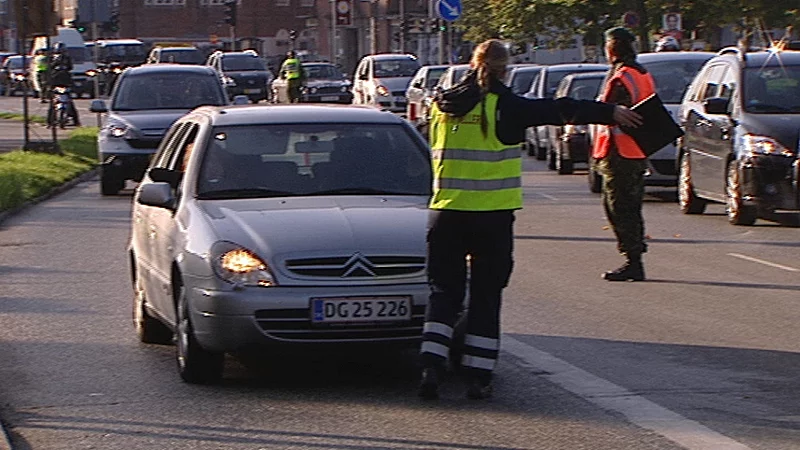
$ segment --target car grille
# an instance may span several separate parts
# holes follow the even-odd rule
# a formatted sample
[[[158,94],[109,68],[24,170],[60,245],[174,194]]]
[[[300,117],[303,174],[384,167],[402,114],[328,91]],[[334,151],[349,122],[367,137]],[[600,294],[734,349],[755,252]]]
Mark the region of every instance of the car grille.
[[[392,91],[392,93],[391,94],[396,97],[405,97],[406,93],[405,91]]]
[[[310,309],[256,310],[255,317],[258,325],[264,332],[276,338],[289,341],[307,342],[312,341],[323,342],[328,341],[367,342],[376,340],[399,341],[406,341],[421,338],[424,321],[425,305],[412,306],[412,317],[410,321],[394,323],[332,324],[315,324],[310,321]]]
[[[341,87],[331,86],[326,86],[324,87],[320,87],[316,88],[316,94],[336,94],[341,93]]]
[[[387,277],[413,275],[420,273],[425,270],[425,258],[412,256],[374,256],[366,257],[359,254],[350,256],[295,259],[286,261],[286,268],[294,274],[306,277],[349,278],[366,278]]]
[[[677,170],[675,161],[671,160],[655,160],[651,159],[650,163],[655,171],[662,175],[677,175]]]

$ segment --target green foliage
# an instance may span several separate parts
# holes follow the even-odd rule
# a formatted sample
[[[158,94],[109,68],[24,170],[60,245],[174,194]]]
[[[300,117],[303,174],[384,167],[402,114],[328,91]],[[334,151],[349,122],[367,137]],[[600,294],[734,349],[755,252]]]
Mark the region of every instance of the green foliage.
[[[74,131],[70,137],[59,142],[64,155],[44,153],[17,151],[0,154],[0,211],[8,210],[19,206],[25,202],[45,194],[54,188],[93,168],[96,164],[96,142],[97,128],[82,128]]]

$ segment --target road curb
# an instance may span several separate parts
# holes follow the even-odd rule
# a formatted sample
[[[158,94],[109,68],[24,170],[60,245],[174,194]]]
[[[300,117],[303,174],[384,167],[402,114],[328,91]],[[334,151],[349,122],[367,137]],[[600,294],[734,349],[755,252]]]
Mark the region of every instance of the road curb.
[[[38,197],[28,201],[17,207],[4,211],[0,212],[0,226],[4,223],[5,220],[34,205],[66,191],[78,184],[95,178],[99,172],[99,168],[96,167],[68,181],[67,182],[52,189],[48,192]],[[0,450],[6,450],[1,445]]]

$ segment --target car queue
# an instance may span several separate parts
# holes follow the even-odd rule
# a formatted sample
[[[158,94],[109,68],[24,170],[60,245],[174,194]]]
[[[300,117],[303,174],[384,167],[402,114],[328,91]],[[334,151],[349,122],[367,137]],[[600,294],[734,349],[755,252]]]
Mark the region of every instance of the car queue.
[[[371,345],[405,346],[418,344],[426,301],[424,235],[431,166],[423,133],[432,96],[458,82],[468,70],[468,65],[421,66],[410,54],[371,55],[360,62],[351,82],[329,62],[304,62],[305,81],[302,102],[320,105],[286,105],[284,77],[257,78],[258,92],[237,89],[248,82],[225,71],[224,59],[255,57],[250,52],[213,53],[205,65],[153,63],[123,70],[109,99],[93,101],[92,111],[106,114],[98,139],[102,195],[118,194],[127,178],[140,182],[134,194],[134,222],[129,249],[135,328],[143,343],[175,344],[180,378],[191,383],[217,382],[224,374],[223,355],[260,348]],[[643,64],[653,71],[659,93],[687,134],[665,152],[663,166],[674,165],[680,212],[700,214],[708,201],[724,202],[731,224],[748,225],[777,211],[800,212],[799,116],[800,52],[746,52],[725,48],[718,55],[682,52],[641,55]],[[525,67],[534,76],[518,83],[549,95],[591,99],[600,91],[605,65]],[[562,175],[574,172],[574,163],[587,160],[592,137],[587,127],[548,128],[546,144],[535,129],[529,133],[530,156],[539,160],[539,145],[546,146],[545,156]],[[677,68],[680,60],[687,68],[681,78],[660,77],[660,67]],[[268,98],[271,104],[244,106]],[[358,108],[324,103],[354,103]],[[190,76],[197,82],[180,83]]]

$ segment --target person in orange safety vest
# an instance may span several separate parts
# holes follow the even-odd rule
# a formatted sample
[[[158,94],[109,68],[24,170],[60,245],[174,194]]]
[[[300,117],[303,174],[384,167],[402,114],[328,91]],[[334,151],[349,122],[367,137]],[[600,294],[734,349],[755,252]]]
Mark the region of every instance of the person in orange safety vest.
[[[609,281],[641,281],[646,279],[641,256],[647,251],[642,212],[644,192],[644,176],[646,168],[646,156],[631,136],[627,135],[618,126],[601,126],[594,141],[592,155],[597,172],[603,177],[602,198],[606,215],[616,236],[618,251],[626,257],[626,262],[618,269],[604,273],[603,278]],[[615,27],[606,31],[606,55],[611,64],[600,100],[605,102],[631,107],[656,92],[653,78],[636,60],[636,53],[633,46],[636,37],[625,28]]]

